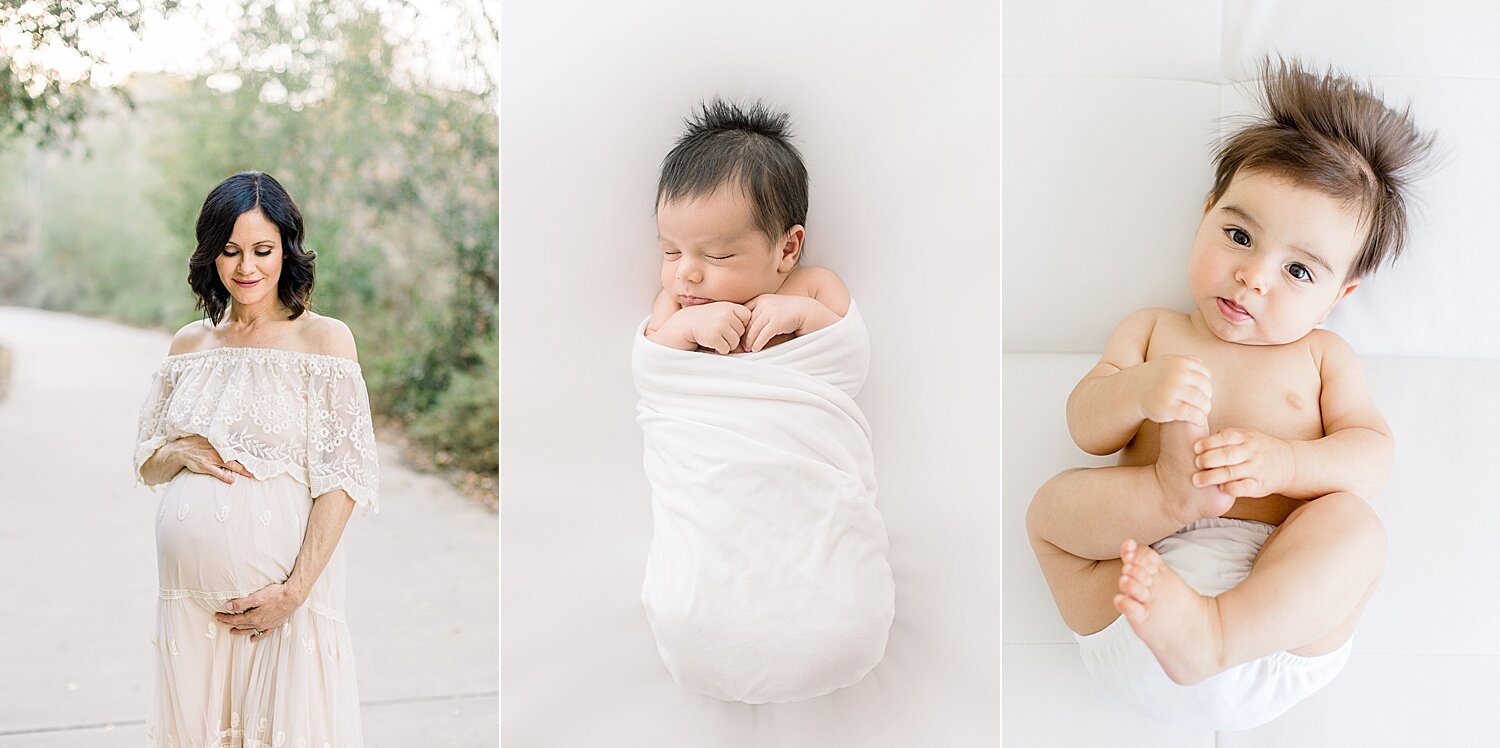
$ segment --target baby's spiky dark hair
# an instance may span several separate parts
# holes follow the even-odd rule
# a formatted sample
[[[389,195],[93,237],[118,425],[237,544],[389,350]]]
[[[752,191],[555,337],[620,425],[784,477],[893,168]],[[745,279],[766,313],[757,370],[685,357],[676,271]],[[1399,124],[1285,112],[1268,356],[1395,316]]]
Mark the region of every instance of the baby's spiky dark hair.
[[[1407,106],[1399,110],[1388,107],[1370,87],[1332,71],[1320,75],[1306,70],[1299,61],[1267,58],[1260,60],[1259,71],[1263,83],[1262,114],[1221,141],[1215,155],[1216,179],[1208,202],[1215,204],[1224,196],[1235,174],[1243,170],[1257,170],[1283,177],[1357,207],[1366,230],[1365,241],[1345,280],[1364,278],[1388,261],[1394,261],[1406,244],[1409,184],[1418,176],[1433,146],[1433,135],[1418,132]]]
[[[687,121],[684,133],[663,160],[657,195],[657,205],[708,195],[726,183],[735,183],[752,202],[755,225],[775,242],[791,227],[805,223],[808,203],[807,172],[798,151],[790,142],[789,115],[775,111],[759,100],[745,108],[717,97],[701,105]]]

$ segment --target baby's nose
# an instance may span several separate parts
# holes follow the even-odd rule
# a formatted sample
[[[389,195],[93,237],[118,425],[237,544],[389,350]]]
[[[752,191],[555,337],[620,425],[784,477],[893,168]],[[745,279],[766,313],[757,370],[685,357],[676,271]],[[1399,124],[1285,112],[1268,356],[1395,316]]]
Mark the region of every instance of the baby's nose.
[[[1264,294],[1267,286],[1265,269],[1259,264],[1253,263],[1247,263],[1239,268],[1236,273],[1237,280],[1258,294]]]

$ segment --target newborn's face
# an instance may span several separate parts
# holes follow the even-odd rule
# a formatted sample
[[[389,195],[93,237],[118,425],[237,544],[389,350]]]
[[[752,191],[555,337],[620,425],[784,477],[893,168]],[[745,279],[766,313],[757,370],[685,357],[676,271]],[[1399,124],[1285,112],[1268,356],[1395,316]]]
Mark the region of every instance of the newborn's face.
[[[657,211],[659,242],[662,253],[661,285],[683,307],[715,301],[728,301],[741,304],[759,295],[777,292],[795,263],[795,257],[785,259],[770,239],[754,225],[749,199],[737,188],[726,185],[708,195],[660,204]]]
[[[1356,211],[1323,193],[1264,172],[1250,171],[1237,174],[1220,200],[1206,211],[1189,257],[1189,283],[1195,306],[1212,332],[1223,341],[1255,345],[1276,345],[1298,341],[1324,320],[1338,302],[1358,284],[1343,281],[1363,242],[1364,231]]]

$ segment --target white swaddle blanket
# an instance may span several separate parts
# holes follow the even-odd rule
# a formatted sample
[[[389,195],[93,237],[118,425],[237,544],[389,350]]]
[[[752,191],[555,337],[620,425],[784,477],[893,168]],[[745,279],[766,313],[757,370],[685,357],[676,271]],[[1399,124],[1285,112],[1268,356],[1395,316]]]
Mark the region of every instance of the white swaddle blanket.
[[[644,433],[644,468],[653,490],[654,533],[641,597],[665,666],[683,689],[723,699],[756,703],[806,700],[858,682],[882,659],[894,611],[894,588],[884,521],[877,510],[869,427],[853,398],[863,384],[869,361],[868,334],[852,300],[847,315],[834,325],[758,352],[728,356],[672,349],[648,340],[637,327],[632,364],[639,395],[638,421]]]

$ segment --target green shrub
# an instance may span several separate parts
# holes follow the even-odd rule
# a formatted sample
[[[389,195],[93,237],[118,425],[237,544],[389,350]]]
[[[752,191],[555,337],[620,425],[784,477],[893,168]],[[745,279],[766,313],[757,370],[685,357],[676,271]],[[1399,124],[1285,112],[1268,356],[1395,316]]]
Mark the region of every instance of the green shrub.
[[[410,433],[415,440],[432,451],[439,466],[452,467],[478,472],[494,472],[498,464],[498,444],[497,440],[499,411],[498,366],[498,342],[494,337],[477,342],[481,357],[479,367],[450,375],[448,386],[438,397],[434,406],[413,423]]]

